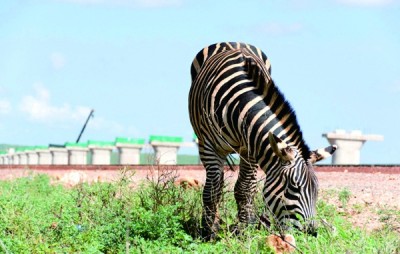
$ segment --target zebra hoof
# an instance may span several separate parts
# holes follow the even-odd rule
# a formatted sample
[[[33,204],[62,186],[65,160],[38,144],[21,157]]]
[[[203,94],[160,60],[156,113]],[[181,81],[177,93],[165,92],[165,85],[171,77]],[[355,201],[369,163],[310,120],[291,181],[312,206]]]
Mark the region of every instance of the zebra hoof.
[[[201,239],[203,242],[207,242],[211,241],[216,240],[217,236],[217,234],[209,229],[203,228],[202,227],[200,231],[201,233]]]
[[[309,230],[306,232],[309,236],[310,235],[314,237],[318,237],[318,232],[315,230]]]
[[[257,224],[258,223],[250,221],[252,222],[240,222],[236,224],[229,226],[229,232],[233,235],[237,236],[241,234],[247,228],[252,227],[257,228]]]
[[[233,235],[237,236],[239,235],[241,231],[238,225],[236,224],[233,225],[229,227],[229,232]]]

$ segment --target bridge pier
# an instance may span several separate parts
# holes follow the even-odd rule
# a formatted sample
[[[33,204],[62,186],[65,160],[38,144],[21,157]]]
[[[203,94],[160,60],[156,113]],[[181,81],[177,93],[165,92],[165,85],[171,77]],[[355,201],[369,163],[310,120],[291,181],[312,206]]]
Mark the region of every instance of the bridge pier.
[[[35,147],[30,150],[26,151],[27,153],[27,164],[30,165],[37,165],[39,161],[39,157]]]
[[[5,165],[6,163],[6,152],[4,151],[0,151],[0,165]]]
[[[150,143],[152,146],[155,152],[155,162],[162,165],[173,165],[177,164],[177,153],[181,144],[183,140],[181,137],[156,136],[150,136]]]
[[[52,160],[52,165],[68,165],[68,152],[66,148],[54,147],[50,147],[49,150],[51,154]]]
[[[137,139],[129,138],[117,137],[115,143],[116,148],[117,146],[118,152],[118,164],[124,164],[122,165],[133,164],[140,164],[140,154],[146,140],[142,139]]]
[[[68,152],[68,155],[69,165],[86,165],[88,164],[87,159],[87,155],[89,150],[87,146],[87,143],[73,143],[67,142],[65,145]]]
[[[349,132],[342,130],[335,130],[334,132],[326,133],[321,136],[326,137],[331,145],[336,145],[339,147],[335,152],[332,157],[332,164],[336,165],[340,164],[351,165],[356,165],[360,164],[361,150],[362,147],[366,141],[383,141],[383,135],[373,135],[371,134],[367,135],[361,133],[363,132],[357,130]]]
[[[46,146],[41,146],[37,148],[38,158],[38,164],[41,165],[51,165],[52,163],[52,156],[50,151],[48,147]]]
[[[91,159],[90,160],[90,164],[95,165],[110,165],[111,161],[111,153],[114,148],[115,143],[113,142],[101,141],[92,141],[88,140],[88,146]]]

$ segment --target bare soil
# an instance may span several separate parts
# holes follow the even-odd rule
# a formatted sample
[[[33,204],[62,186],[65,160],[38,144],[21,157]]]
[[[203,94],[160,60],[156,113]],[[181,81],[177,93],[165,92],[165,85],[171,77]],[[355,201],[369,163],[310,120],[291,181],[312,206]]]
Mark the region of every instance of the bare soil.
[[[385,228],[396,231],[400,233],[400,174],[364,173],[336,172],[317,172],[320,185],[320,197],[329,203],[335,205],[341,213],[347,217],[354,225],[365,229],[369,231],[378,230]]]

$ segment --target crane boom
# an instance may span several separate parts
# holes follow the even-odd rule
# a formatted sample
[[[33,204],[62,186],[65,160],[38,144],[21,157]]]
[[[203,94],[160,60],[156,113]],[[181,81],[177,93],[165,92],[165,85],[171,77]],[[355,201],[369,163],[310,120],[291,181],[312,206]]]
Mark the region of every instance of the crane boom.
[[[90,113],[86,120],[84,125],[76,141],[76,143],[78,143],[83,133],[90,118],[91,117],[93,116],[94,111],[95,110],[91,109]]]

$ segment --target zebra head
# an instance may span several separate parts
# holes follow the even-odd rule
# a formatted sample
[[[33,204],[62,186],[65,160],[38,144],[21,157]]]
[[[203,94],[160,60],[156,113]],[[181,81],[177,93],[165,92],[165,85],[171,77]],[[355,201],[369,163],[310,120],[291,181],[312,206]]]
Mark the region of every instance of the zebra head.
[[[271,170],[267,172],[266,180],[263,192],[266,207],[272,217],[281,226],[285,228],[292,226],[313,235],[316,235],[316,224],[315,220],[316,212],[316,204],[318,192],[318,181],[312,164],[331,155],[336,150],[337,146],[330,146],[326,148],[310,152],[309,158],[305,158],[301,152],[297,147],[288,145],[273,134],[269,132],[269,141],[273,152],[278,158]]]

